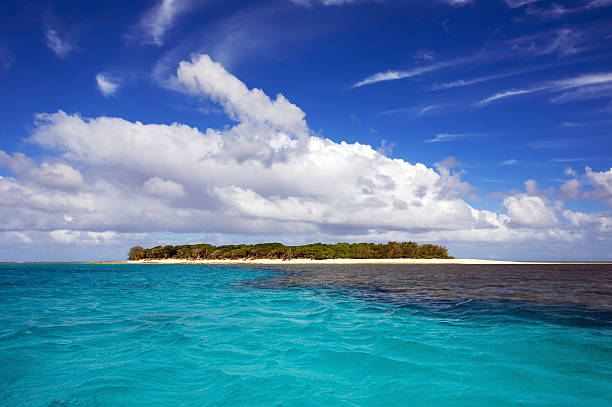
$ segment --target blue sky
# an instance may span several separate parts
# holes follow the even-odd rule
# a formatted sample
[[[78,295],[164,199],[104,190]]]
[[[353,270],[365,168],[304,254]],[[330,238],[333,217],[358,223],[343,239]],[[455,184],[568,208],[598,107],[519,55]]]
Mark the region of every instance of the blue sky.
[[[120,2],[7,1],[0,8],[0,201],[0,260],[77,260],[122,258],[129,246],[200,242],[224,243],[281,241],[288,244],[310,242],[412,240],[445,244],[455,256],[519,259],[610,260],[609,244],[612,232],[612,0],[545,1],[511,0],[367,1],[225,1],[167,0]]]

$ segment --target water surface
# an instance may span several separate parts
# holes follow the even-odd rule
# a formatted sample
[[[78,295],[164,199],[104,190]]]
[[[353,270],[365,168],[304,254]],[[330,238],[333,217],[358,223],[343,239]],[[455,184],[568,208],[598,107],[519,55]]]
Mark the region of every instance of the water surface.
[[[612,406],[612,269],[606,265],[562,266],[350,265],[255,267],[197,265],[0,265],[0,406],[193,406],[216,405],[467,406]]]

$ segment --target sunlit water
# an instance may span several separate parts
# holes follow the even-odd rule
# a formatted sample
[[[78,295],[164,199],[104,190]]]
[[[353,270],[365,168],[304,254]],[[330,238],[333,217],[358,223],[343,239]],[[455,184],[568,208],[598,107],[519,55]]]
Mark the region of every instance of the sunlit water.
[[[0,406],[272,406],[612,406],[612,269],[608,266],[511,266],[296,266],[247,268],[241,267],[177,265],[0,265]]]

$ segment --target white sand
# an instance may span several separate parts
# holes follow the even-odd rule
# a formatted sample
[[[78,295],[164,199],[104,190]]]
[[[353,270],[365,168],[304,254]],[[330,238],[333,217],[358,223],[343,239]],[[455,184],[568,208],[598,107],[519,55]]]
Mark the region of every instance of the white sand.
[[[281,260],[279,259],[254,259],[232,260],[198,260],[176,259],[144,260],[118,262],[116,263],[137,264],[252,264],[275,265],[300,264],[342,264],[346,265],[351,264],[549,264],[551,263],[533,262],[526,262],[504,261],[477,259],[415,259],[407,258],[405,259],[330,259],[324,260],[302,259]]]

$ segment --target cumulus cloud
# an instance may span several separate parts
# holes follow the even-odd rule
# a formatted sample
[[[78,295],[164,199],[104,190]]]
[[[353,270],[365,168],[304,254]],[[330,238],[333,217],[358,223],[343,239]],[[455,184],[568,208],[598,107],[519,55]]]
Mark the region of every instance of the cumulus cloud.
[[[171,198],[182,197],[186,195],[183,185],[177,183],[170,180],[164,180],[159,177],[152,177],[146,181],[143,185],[143,190],[147,193],[161,197],[167,197]]]
[[[584,177],[591,186],[592,190],[584,193],[586,198],[602,201],[609,206],[612,206],[612,167],[610,170],[598,172],[592,170],[588,165],[585,169],[585,173]]]
[[[371,146],[358,143],[337,142],[312,134],[307,125],[304,112],[280,94],[270,98],[262,89],[251,89],[205,54],[180,63],[173,81],[175,88],[192,97],[207,98],[221,105],[228,116],[236,122],[230,128],[202,130],[182,124],[146,124],[115,117],[88,118],[62,111],[37,115],[29,142],[47,150],[47,160],[39,164],[22,154],[0,154],[0,164],[9,169],[13,176],[0,177],[0,233],[21,233],[35,242],[46,237],[57,244],[113,245],[134,233],[160,232],[284,236],[301,236],[306,240],[324,238],[354,240],[415,239],[423,241],[523,241],[531,239],[570,241],[581,234],[563,228],[557,214],[560,208],[528,186],[529,192],[504,198],[501,213],[474,208],[463,199],[474,194],[474,188],[462,179],[451,160],[442,161],[436,169],[397,158],[389,158]],[[1,235],[7,238],[18,240],[17,235]]]
[[[563,198],[570,199],[582,199],[598,201],[612,207],[612,168],[607,171],[594,171],[587,166],[583,175],[579,175],[576,171],[569,167],[565,170],[565,175],[572,176],[573,178],[564,183],[560,188],[560,194]]]
[[[514,226],[534,228],[548,228],[557,225],[558,221],[554,209],[550,207],[547,199],[540,196],[534,196],[527,194],[518,194],[520,195],[506,197],[503,201],[502,205],[510,217],[510,224]]]
[[[80,188],[83,184],[83,178],[80,172],[69,165],[60,162],[56,163],[43,162],[39,167],[30,159],[21,153],[15,153],[12,157],[0,149],[0,165],[7,168],[24,180],[28,180],[42,186],[58,188]]]
[[[114,96],[119,88],[119,81],[108,74],[102,72],[97,74],[95,78],[98,89],[102,94],[103,96],[107,97]]]
[[[218,103],[237,124],[229,129],[204,131],[181,124],[161,125],[131,122],[118,118],[102,117],[90,119],[61,112],[38,115],[30,142],[58,152],[69,163],[87,168],[90,175],[86,186],[75,190],[42,190],[49,182],[15,169],[16,178],[2,177],[0,184],[13,201],[22,201],[22,216],[15,216],[9,228],[22,230],[42,228],[53,230],[154,230],[232,232],[250,233],[263,227],[277,233],[288,230],[317,231],[353,230],[363,232],[378,230],[454,230],[496,226],[502,222],[493,214],[473,209],[459,197],[471,191],[468,184],[460,180],[460,174],[389,158],[367,145],[339,143],[310,134],[303,111],[280,94],[272,99],[259,89],[251,89],[204,54],[180,64],[174,80],[177,88],[190,95],[209,98]],[[22,178],[31,177],[32,182],[24,183]],[[64,218],[67,212],[73,220],[69,222]]]
[[[559,190],[561,197],[568,199],[577,199],[580,195],[581,190],[581,186],[580,182],[576,179],[571,179],[573,180],[569,180],[562,185]]]

